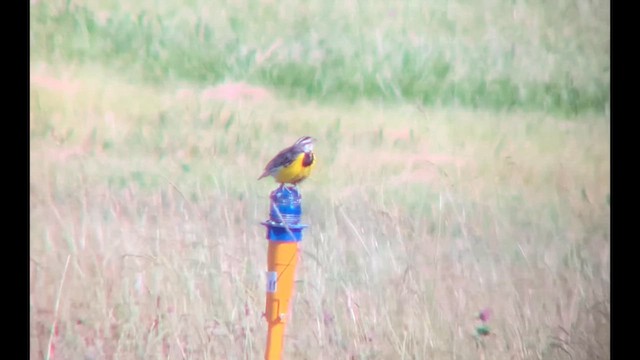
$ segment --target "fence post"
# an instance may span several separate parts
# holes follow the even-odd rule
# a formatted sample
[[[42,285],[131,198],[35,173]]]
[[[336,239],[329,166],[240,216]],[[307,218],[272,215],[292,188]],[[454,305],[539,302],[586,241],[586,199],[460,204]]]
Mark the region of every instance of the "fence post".
[[[298,256],[298,244],[302,239],[302,230],[308,226],[300,223],[301,211],[301,196],[296,187],[281,186],[270,193],[270,219],[261,223],[267,227],[266,237],[269,241],[268,246],[268,269],[267,274],[265,315],[268,325],[267,344],[265,354],[265,360],[279,360],[283,351],[283,339],[290,299],[292,295]]]

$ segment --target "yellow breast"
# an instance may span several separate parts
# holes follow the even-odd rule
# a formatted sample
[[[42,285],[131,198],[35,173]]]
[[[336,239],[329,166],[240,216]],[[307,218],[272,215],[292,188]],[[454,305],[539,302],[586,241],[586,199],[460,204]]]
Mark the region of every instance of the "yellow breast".
[[[316,164],[315,157],[313,162],[308,166],[303,166],[304,153],[301,153],[292,163],[287,166],[282,168],[278,172],[274,177],[277,182],[282,183],[289,183],[294,184],[298,183],[307,178],[310,174],[312,169]]]

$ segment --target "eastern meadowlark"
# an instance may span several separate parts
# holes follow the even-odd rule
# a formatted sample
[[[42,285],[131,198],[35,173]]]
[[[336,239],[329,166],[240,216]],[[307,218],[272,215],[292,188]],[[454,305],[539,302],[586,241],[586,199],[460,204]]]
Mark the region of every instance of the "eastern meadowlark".
[[[281,188],[287,183],[292,184],[295,186],[309,176],[313,167],[315,166],[316,161],[313,150],[315,139],[308,136],[303,136],[296,141],[293,145],[282,150],[267,164],[262,174],[258,179],[269,176],[273,176],[276,181],[280,183]]]

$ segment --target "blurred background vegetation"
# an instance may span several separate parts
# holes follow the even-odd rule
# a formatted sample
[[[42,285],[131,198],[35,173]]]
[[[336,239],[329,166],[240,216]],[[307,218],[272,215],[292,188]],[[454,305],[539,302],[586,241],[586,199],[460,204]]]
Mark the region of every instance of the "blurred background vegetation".
[[[287,97],[349,103],[362,99],[395,103],[400,102],[497,110],[541,110],[564,115],[607,111],[609,102],[610,13],[608,1],[561,0],[556,2],[515,0],[455,1],[313,1],[305,2],[288,0],[205,1],[174,2],[144,1],[129,4],[119,1],[70,1],[39,2],[31,11],[31,60],[51,63],[102,64],[133,80],[148,83],[179,83],[213,84],[228,80],[245,81],[270,87]]]
[[[31,359],[45,359],[51,348],[59,359],[261,359],[265,347],[264,292],[267,246],[260,222],[268,216],[268,193],[276,186],[271,179],[255,181],[269,158],[304,134],[315,136],[318,165],[310,179],[300,185],[304,198],[305,235],[285,345],[285,359],[608,359],[610,344],[610,118],[610,14],[608,1],[566,0],[341,1],[247,0],[211,1],[31,0],[30,29]],[[488,335],[479,334],[478,310],[492,308]]]

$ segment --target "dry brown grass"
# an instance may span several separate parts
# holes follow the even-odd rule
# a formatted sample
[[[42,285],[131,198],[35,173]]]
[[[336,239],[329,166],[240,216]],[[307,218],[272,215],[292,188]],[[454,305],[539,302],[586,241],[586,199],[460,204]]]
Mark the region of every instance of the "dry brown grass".
[[[367,103],[349,108],[331,108],[274,100],[258,103],[220,103],[187,96],[174,89],[139,88],[112,77],[79,73],[68,78],[79,89],[72,93],[54,91],[33,80],[31,96],[31,359],[43,359],[54,318],[56,297],[67,256],[71,256],[58,311],[59,336],[54,338],[57,358],[136,359],[261,359],[267,330],[263,312],[267,244],[259,222],[268,216],[267,196],[274,183],[254,181],[265,161],[283,146],[304,133],[319,137],[317,173],[303,185],[305,220],[311,225],[303,239],[291,320],[287,327],[286,359],[402,359],[605,359],[609,357],[610,272],[609,251],[609,125],[606,119],[561,120],[534,114],[488,114],[449,110],[377,107]],[[480,342],[473,338],[476,312],[489,305],[495,314],[489,323],[494,333]]]

